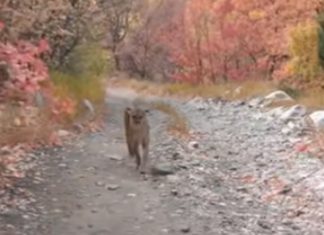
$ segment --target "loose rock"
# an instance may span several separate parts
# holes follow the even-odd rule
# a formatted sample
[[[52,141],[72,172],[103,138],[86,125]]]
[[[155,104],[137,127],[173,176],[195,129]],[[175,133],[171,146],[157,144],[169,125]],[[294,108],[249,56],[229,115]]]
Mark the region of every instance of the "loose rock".
[[[112,184],[111,184],[107,186],[107,189],[113,191],[118,189],[119,187],[120,189],[120,185]]]
[[[189,233],[191,229],[190,230],[190,226],[186,225],[185,225],[179,230],[184,233]]]
[[[196,141],[191,141],[191,143],[190,141],[188,145],[189,149],[193,150],[194,149],[198,149],[199,147],[199,143]]]
[[[152,175],[167,175],[174,174],[175,172],[174,167],[169,164],[157,164],[151,168],[151,171]]]
[[[324,111],[317,111],[313,112],[313,113],[309,115],[310,119],[312,120],[314,124],[317,129],[322,129],[320,130],[324,129]]]
[[[109,159],[117,161],[121,161],[123,158],[122,156],[115,155],[111,155],[110,154]]]
[[[280,119],[285,120],[283,121],[288,121],[292,119],[300,118],[306,114],[306,107],[302,105],[295,105],[293,106],[281,114]]]
[[[100,181],[97,181],[96,184],[97,186],[102,187],[104,186],[104,182]]]

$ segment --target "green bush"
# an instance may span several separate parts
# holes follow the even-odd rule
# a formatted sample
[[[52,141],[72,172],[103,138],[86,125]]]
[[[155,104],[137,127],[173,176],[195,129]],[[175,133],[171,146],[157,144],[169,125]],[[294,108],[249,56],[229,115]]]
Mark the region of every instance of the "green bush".
[[[75,49],[68,58],[66,63],[63,69],[64,72],[78,76],[80,75],[95,76],[99,77],[105,75],[109,72],[113,70],[113,61],[110,57],[110,54],[99,45],[95,43],[91,43],[87,44],[84,44],[77,47]]]
[[[290,34],[289,53],[290,51],[291,60],[289,64],[289,69],[292,74],[301,76],[303,79],[308,80],[315,78],[321,71],[320,69],[319,48],[318,25],[316,22],[308,21],[306,22],[300,23],[293,28]]]
[[[85,44],[76,48],[72,53],[64,67],[59,70],[51,70],[50,75],[55,88],[55,95],[62,98],[68,97],[73,99],[77,104],[79,109],[76,111],[81,113],[82,107],[81,103],[84,99],[88,99],[96,106],[104,104],[105,92],[105,77],[113,68],[111,65],[109,55],[106,51],[96,44]]]
[[[83,99],[88,99],[95,104],[100,104],[104,102],[105,91],[102,77],[94,76],[82,76],[76,77],[73,75],[58,71],[51,71],[51,77],[55,86],[56,95],[63,97],[69,97],[76,101],[79,105]]]

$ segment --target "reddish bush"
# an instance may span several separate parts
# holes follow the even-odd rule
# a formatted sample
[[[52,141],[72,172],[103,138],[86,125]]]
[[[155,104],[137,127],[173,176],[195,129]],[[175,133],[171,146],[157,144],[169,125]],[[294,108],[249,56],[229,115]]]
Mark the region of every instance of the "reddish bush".
[[[1,96],[4,97],[9,95],[15,92],[26,95],[26,99],[29,94],[31,94],[40,89],[40,82],[47,80],[49,77],[47,65],[44,63],[40,57],[44,53],[50,50],[46,40],[44,39],[39,41],[38,45],[34,45],[26,41],[18,41],[14,43],[5,42],[7,43],[0,42],[0,62],[3,66],[2,67],[2,71],[0,79],[1,84],[0,91]]]
[[[167,26],[161,38],[171,53],[173,62],[177,65],[178,69],[173,78],[177,80],[184,80],[192,82],[214,82],[220,80],[232,80],[276,78],[284,72],[285,64],[289,58],[288,44],[289,40],[289,30],[299,22],[303,22],[315,15],[319,0],[299,1],[284,1],[254,0],[244,1],[222,0],[217,1],[209,0],[188,0],[182,14],[178,14],[173,23]]]

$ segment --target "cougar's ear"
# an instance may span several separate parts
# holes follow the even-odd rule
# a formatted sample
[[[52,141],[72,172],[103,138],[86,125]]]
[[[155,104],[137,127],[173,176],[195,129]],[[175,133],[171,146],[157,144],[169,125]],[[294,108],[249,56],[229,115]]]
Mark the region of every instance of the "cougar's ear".
[[[133,110],[129,107],[126,107],[125,110],[125,112],[129,114],[130,115],[132,111]]]

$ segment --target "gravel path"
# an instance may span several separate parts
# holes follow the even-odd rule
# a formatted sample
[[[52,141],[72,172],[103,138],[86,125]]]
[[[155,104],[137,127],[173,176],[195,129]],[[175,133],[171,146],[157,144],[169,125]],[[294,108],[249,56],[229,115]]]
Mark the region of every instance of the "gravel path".
[[[157,111],[152,111],[149,117],[152,128],[151,164],[173,172],[166,176],[141,176],[135,171],[134,162],[127,158],[123,134],[122,110],[137,95],[129,90],[115,89],[111,91],[107,101],[109,109],[106,128],[103,132],[83,137],[62,149],[33,154],[39,163],[31,177],[20,185],[20,190],[29,188],[32,193],[26,206],[0,214],[0,235],[77,235],[128,235],[193,234],[197,235],[240,234],[324,234],[323,198],[324,192],[324,172],[322,164],[318,159],[293,152],[295,142],[302,138],[300,129],[289,135],[282,132],[286,124],[276,120],[271,120],[260,112],[259,108],[252,108],[241,102],[226,102],[196,99],[187,102],[165,99],[163,100],[173,106],[186,117],[194,139],[190,142],[181,141],[167,134],[165,130],[169,120],[166,115]]]

